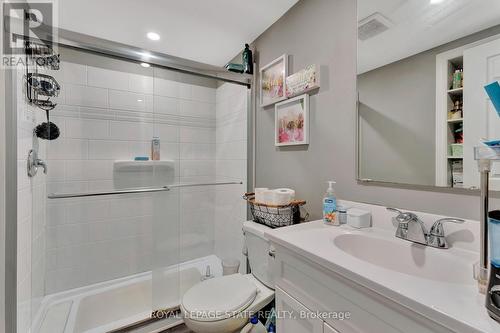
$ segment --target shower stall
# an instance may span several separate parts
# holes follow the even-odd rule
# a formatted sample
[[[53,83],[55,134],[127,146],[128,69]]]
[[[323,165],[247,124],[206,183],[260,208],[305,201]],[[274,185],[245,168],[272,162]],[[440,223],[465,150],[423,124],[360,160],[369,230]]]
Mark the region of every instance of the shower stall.
[[[59,70],[31,64],[20,65],[9,74],[13,89],[11,93],[12,126],[7,134],[15,137],[17,206],[13,230],[17,240],[15,287],[17,333],[111,332],[127,327],[149,325],[156,331],[177,325],[180,319],[174,315],[184,291],[204,279],[222,274],[221,260],[229,257],[241,260],[240,272],[246,272],[241,223],[247,216],[245,203],[240,197],[246,192],[248,180],[248,134],[252,77],[227,73],[218,68],[69,32],[60,31],[57,49],[60,59]],[[47,74],[59,84],[60,92],[49,100],[57,105],[47,113],[59,131],[59,137],[50,139],[37,137],[34,128],[47,121],[46,113],[27,98],[27,73]],[[152,139],[160,140],[160,160],[151,160]],[[36,153],[38,168],[27,160],[29,151]],[[137,160],[147,156],[149,161]]]

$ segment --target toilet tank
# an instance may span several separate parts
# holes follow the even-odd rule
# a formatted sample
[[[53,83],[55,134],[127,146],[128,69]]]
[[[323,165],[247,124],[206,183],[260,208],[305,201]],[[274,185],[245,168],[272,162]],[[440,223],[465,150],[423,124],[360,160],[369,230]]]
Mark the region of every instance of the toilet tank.
[[[252,221],[246,221],[243,226],[244,238],[250,267],[253,275],[261,282],[269,288],[274,289],[274,278],[272,270],[272,262],[273,258],[269,255],[270,244],[268,239],[264,237],[264,233],[272,229],[264,225],[256,223]]]

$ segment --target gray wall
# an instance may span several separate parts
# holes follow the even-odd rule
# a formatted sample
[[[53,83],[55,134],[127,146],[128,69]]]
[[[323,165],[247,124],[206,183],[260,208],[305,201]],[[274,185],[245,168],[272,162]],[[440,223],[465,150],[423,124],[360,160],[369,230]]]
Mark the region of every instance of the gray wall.
[[[367,178],[375,180],[411,184],[431,185],[435,184],[435,147],[435,55],[428,53],[424,53],[383,67],[358,76],[360,152],[359,156],[360,178]]]
[[[290,71],[294,72],[312,63],[319,63],[322,68],[322,86],[318,94],[311,96],[311,128],[310,146],[303,148],[286,148],[278,149],[274,147],[274,115],[273,108],[256,108],[256,186],[277,187],[287,186],[295,188],[299,197],[308,200],[307,208],[313,218],[321,218],[321,201],[329,179],[336,179],[338,196],[345,199],[399,207],[407,209],[420,210],[438,214],[477,219],[479,218],[479,198],[469,192],[459,192],[407,189],[400,188],[362,185],[356,182],[356,59],[357,25],[356,2],[352,0],[302,0],[258,38],[254,44],[258,63],[264,65],[286,52],[291,55]]]
[[[436,56],[441,53],[500,33],[500,26],[496,26],[393,63],[362,74],[358,76],[360,127],[360,178],[369,178],[375,180],[410,184],[435,185],[435,169],[431,166],[435,165],[435,112]]]

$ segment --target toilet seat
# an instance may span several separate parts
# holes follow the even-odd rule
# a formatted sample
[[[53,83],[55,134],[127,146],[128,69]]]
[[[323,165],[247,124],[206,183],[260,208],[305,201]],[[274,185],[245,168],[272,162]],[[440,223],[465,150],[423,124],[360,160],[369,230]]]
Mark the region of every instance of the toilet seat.
[[[243,311],[249,307],[255,299],[257,295],[257,286],[242,274],[234,274],[204,281],[194,286],[185,293],[182,299],[181,305],[186,315],[191,319],[197,321],[208,322],[217,321],[229,318]]]

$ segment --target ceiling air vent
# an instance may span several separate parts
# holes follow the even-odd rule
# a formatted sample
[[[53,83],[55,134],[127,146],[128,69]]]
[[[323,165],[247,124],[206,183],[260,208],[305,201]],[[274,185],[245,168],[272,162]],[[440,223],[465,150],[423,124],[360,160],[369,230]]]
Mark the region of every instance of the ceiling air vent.
[[[364,41],[374,37],[384,32],[393,26],[391,22],[381,14],[377,12],[369,16],[362,20],[358,24],[358,36],[359,40]]]

